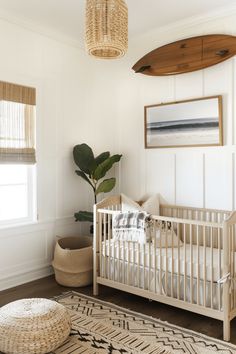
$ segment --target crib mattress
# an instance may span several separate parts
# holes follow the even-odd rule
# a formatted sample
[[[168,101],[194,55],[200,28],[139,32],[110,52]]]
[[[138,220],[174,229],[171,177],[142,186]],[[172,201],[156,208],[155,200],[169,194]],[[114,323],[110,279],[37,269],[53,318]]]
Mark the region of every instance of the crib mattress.
[[[110,259],[111,265],[113,261],[118,259],[119,263],[125,262],[129,265],[135,265],[140,268],[144,266],[153,270],[155,269],[170,273],[187,277],[191,277],[212,282],[217,282],[223,275],[223,251],[215,248],[186,244],[179,247],[171,248],[154,248],[153,244],[149,243],[143,244],[139,244],[136,242],[115,241],[111,240],[102,243],[102,253],[104,257]],[[233,261],[234,271],[236,268],[236,253],[233,254]]]
[[[222,309],[222,302],[223,284],[218,284],[218,283],[194,278],[191,280],[189,276],[172,274],[159,269],[148,268],[143,266],[138,267],[136,264],[110,257],[102,257],[101,273],[101,277],[123,284],[143,289],[149,291],[178,299],[183,301],[200,305],[215,309]]]

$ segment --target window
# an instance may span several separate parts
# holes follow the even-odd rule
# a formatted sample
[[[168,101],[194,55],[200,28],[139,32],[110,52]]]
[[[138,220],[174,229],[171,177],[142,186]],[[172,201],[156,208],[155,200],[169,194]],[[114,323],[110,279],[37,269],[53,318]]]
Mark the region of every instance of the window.
[[[36,162],[35,153],[35,89],[23,86],[2,82],[0,80],[0,225],[21,222],[33,221],[36,215],[35,206],[35,163]]]
[[[0,165],[0,225],[4,225],[8,224],[28,222],[35,220],[36,211],[35,202],[35,167],[30,165],[7,165],[3,164],[5,165]]]

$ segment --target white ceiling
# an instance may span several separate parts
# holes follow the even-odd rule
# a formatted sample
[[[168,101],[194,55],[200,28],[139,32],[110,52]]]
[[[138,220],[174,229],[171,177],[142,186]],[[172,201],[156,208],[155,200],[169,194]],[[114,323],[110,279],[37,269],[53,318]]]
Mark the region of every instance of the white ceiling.
[[[83,41],[84,25],[85,0],[0,0],[0,18],[5,18],[9,20],[16,21],[45,33],[51,34],[53,33],[58,36],[62,36],[73,41]],[[183,20],[189,17],[200,16],[212,11],[220,10],[235,4],[235,0],[126,0],[129,10],[129,34],[130,38],[139,35],[152,29],[170,24],[177,21]]]

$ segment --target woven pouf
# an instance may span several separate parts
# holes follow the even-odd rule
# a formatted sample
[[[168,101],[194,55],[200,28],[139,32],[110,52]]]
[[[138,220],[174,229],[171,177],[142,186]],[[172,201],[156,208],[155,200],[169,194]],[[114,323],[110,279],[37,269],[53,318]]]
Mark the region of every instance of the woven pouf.
[[[0,352],[11,354],[45,354],[57,348],[68,338],[71,327],[71,318],[66,308],[54,301],[43,299],[23,299],[7,304],[0,309]]]

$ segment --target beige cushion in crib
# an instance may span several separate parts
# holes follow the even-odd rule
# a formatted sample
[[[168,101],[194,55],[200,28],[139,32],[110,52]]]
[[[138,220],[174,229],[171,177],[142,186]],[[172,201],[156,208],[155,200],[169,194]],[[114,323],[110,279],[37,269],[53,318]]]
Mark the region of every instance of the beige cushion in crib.
[[[173,247],[178,247],[178,237],[174,231],[173,232],[173,237],[171,230],[166,231],[158,229],[156,232],[156,247],[160,247],[160,242],[162,248],[168,247],[172,247],[172,236],[173,238]],[[182,242],[179,238],[179,246],[182,246]],[[160,239],[160,235],[161,237],[161,242]],[[151,241],[154,242],[154,240]]]
[[[153,215],[159,215],[159,197],[157,194],[150,197],[140,205],[127,196],[123,194],[121,194],[122,210],[122,212],[135,211],[145,211],[150,214]]]

